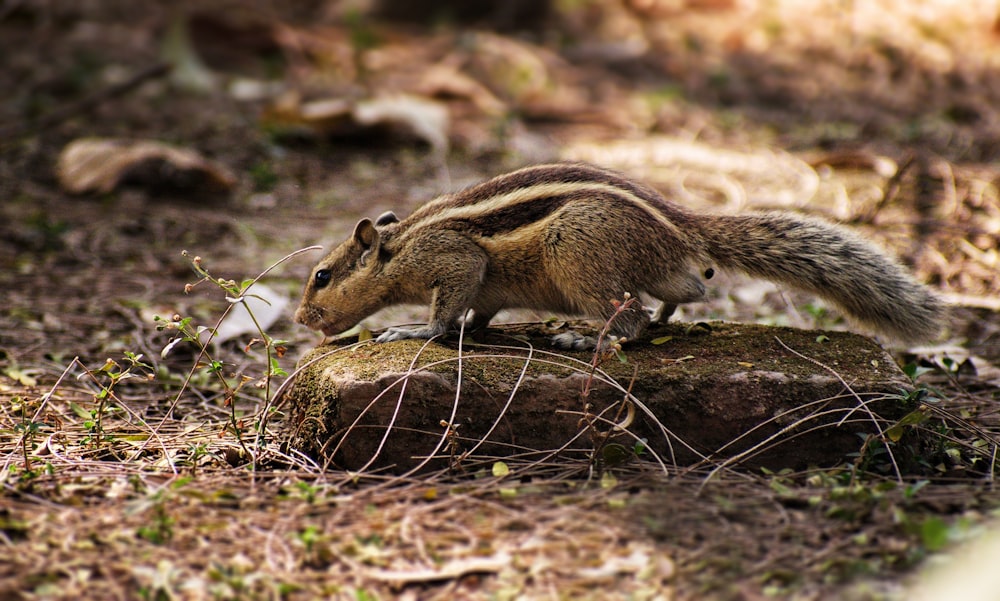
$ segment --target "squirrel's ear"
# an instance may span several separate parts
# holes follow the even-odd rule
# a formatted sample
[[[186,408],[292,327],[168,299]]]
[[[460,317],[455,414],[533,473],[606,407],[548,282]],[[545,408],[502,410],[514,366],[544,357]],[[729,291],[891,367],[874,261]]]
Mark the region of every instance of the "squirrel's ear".
[[[375,227],[384,226],[393,223],[397,223],[399,220],[397,216],[391,211],[386,211],[377,218],[375,222]]]
[[[354,231],[353,238],[366,249],[375,246],[378,242],[379,235],[370,219],[364,218],[358,222]]]

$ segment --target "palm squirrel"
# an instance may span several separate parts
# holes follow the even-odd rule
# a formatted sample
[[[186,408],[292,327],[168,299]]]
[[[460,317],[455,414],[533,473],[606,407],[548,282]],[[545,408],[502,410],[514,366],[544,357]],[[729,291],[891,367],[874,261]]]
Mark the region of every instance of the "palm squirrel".
[[[390,328],[376,339],[381,342],[412,338],[426,339],[449,332],[472,309],[471,331],[482,328],[503,308],[525,308],[607,319],[615,312],[611,299],[622,299],[626,294],[651,296],[662,301],[662,313],[654,315],[635,305],[614,319],[609,334],[616,338],[636,339],[652,321],[670,315],[678,304],[703,300],[705,288],[698,274],[711,277],[713,265],[791,286],[827,299],[862,324],[901,342],[923,341],[938,335],[944,312],[943,303],[882,251],[843,227],[788,212],[757,212],[741,215],[697,213],[665,199],[662,195],[613,171],[586,164],[566,163],[527,167],[430,201],[401,221],[391,212],[358,222],[352,236],[319,261],[308,280],[294,321],[330,335],[341,333],[382,308],[403,303],[430,304],[430,324],[416,329]],[[595,340],[571,333],[557,336],[554,343],[565,348],[591,348]]]

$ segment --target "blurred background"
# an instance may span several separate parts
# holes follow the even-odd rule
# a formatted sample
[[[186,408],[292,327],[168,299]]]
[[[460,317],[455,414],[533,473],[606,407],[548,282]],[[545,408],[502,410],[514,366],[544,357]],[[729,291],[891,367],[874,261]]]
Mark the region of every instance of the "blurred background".
[[[110,300],[137,308],[139,322],[155,311],[196,308],[196,301],[178,294],[191,271],[178,253],[186,248],[207,256],[225,273],[255,272],[297,248],[340,241],[360,217],[391,209],[401,214],[433,196],[525,164],[555,160],[586,160],[617,168],[696,208],[728,211],[775,207],[814,213],[854,225],[884,244],[967,311],[950,336],[995,358],[1000,226],[996,161],[1000,147],[1000,8],[992,1],[591,0],[441,1],[365,0],[163,2],[4,0],[0,10],[0,255],[4,290],[16,310],[8,328],[32,324],[41,344],[86,315],[105,315]],[[840,322],[809,299],[782,298],[770,284],[721,281],[714,303],[691,309],[685,317],[720,317],[829,327]],[[314,256],[275,272],[281,294],[293,301]],[[63,294],[66,289],[88,288],[88,294]]]

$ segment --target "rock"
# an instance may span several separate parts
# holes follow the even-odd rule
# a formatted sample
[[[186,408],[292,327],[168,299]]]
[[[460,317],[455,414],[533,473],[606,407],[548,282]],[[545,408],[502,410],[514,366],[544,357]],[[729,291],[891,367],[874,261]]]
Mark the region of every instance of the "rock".
[[[775,469],[840,464],[861,447],[860,433],[882,430],[914,408],[901,399],[911,385],[892,358],[872,340],[852,333],[812,331],[754,325],[713,323],[708,328],[666,325],[625,346],[628,364],[610,356],[591,378],[591,353],[553,352],[547,340],[556,330],[540,324],[489,329],[476,344],[467,339],[459,362],[457,340],[450,339],[441,344],[410,340],[384,344],[322,345],[307,353],[300,361],[300,371],[285,399],[288,417],[283,435],[287,445],[330,466],[349,470],[438,468],[457,463],[466,468],[507,456],[553,460],[551,453],[560,448],[560,457],[587,457],[609,431],[615,453],[601,453],[606,461],[632,458],[638,439],[647,447],[639,458],[680,465],[738,457],[740,465]],[[630,413],[618,407],[629,388],[636,412],[625,433],[613,428]],[[590,416],[603,415],[591,428],[582,419],[588,402]],[[590,381],[586,403],[582,393]]]

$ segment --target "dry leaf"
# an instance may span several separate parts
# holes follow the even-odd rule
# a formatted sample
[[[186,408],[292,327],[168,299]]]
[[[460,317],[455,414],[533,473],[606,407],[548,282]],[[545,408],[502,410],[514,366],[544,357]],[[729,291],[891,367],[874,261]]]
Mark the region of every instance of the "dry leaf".
[[[683,357],[677,358],[667,358],[661,359],[661,364],[667,365],[676,364],[695,359],[694,355],[688,355]]]
[[[196,183],[207,182],[209,186],[224,190],[230,190],[236,183],[236,177],[230,170],[218,163],[207,159],[195,151],[174,147],[160,142],[147,140],[138,141],[98,138],[82,138],[69,143],[63,150],[58,160],[57,173],[61,187],[68,192],[76,194],[91,192],[106,193],[112,191],[126,179],[136,179],[148,185],[166,184],[184,188],[193,187],[195,183],[189,177],[193,173],[199,176]]]
[[[472,52],[467,69],[471,72],[471,76],[493,91],[501,98],[515,105],[519,111],[529,116],[562,119],[575,121],[599,118],[601,113],[587,102],[586,86],[574,80],[572,67],[558,55],[540,46],[490,33],[477,33],[473,39]]]
[[[889,157],[877,154],[864,149],[856,150],[848,150],[828,151],[812,158],[808,163],[815,168],[825,165],[834,169],[848,169],[872,171],[882,177],[888,178],[896,174],[899,168],[896,162]]]
[[[460,71],[446,61],[430,67],[423,75],[417,87],[416,91],[429,97],[446,99],[453,98],[464,100],[469,102],[484,114],[492,116],[504,115],[509,109],[507,105],[495,95],[484,85]]]
[[[217,344],[243,336],[257,336],[261,330],[267,331],[284,313],[289,301],[286,296],[263,284],[257,283],[249,290],[247,295],[238,300],[232,299],[238,304],[218,328],[212,341]],[[206,331],[201,338],[204,343],[209,337]]]
[[[427,143],[437,152],[442,154],[447,150],[450,121],[448,110],[442,103],[417,96],[405,94],[388,94],[356,102],[338,98],[301,102],[297,93],[292,92],[282,97],[268,112],[265,118],[279,125],[290,126],[301,126],[321,134],[353,134],[360,130],[375,130],[382,129],[402,131]]]
[[[426,142],[435,150],[442,153],[448,149],[448,138],[449,117],[447,109],[438,102],[410,95],[399,94],[374,98],[357,104],[353,112],[354,118],[359,124],[368,126],[385,125],[402,128]]]

